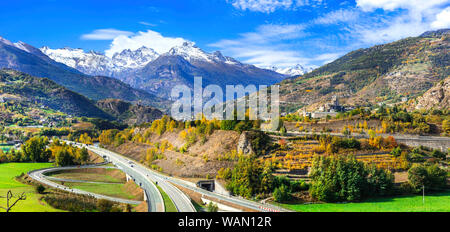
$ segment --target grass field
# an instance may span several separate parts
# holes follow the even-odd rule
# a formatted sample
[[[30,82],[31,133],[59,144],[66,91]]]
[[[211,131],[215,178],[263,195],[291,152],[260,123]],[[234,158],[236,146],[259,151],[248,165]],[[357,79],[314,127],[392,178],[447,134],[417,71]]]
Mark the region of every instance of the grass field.
[[[165,212],[178,212],[177,208],[176,207],[170,198],[160,187],[161,186],[156,185],[161,194],[162,195],[165,207]]]
[[[125,181],[118,178],[116,178],[107,174],[93,173],[87,173],[79,172],[81,173],[71,172],[68,172],[64,173],[50,174],[49,176],[57,178],[67,179],[76,180],[80,180],[96,182],[119,183],[125,183]],[[106,170],[107,172],[108,173],[112,171],[117,171],[116,169],[112,169],[110,170]]]
[[[71,188],[74,188],[90,192],[104,195],[114,197],[126,199],[135,199],[136,197],[129,193],[124,189],[124,184],[116,184],[94,183],[83,183],[65,182],[64,185]]]
[[[42,168],[50,167],[53,165],[50,163],[7,163],[3,164],[0,164],[0,196],[5,197],[8,190],[11,190],[14,195],[18,195],[25,191],[27,199],[26,200],[18,202],[16,206],[12,208],[11,212],[60,212],[61,210],[54,209],[44,202],[40,201],[39,199],[41,195],[37,194],[32,186],[27,185],[19,182],[15,180],[15,177],[20,175],[22,173],[26,173],[29,171]],[[0,206],[6,206],[6,198],[0,198]],[[0,209],[0,212],[3,212],[3,209]]]
[[[280,206],[296,211],[303,212],[450,212],[450,191],[432,194],[425,196],[425,205],[422,201],[422,196],[406,196],[383,198],[370,199],[360,203],[337,203],[309,204],[308,205],[302,204],[280,204]]]

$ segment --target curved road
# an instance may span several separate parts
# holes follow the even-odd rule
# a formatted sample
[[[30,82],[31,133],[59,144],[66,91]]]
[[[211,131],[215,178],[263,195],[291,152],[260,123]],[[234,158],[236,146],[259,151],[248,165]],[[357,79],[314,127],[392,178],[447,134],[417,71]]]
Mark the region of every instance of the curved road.
[[[105,157],[116,165],[117,165],[127,173],[132,172],[138,173],[141,176],[153,183],[157,183],[165,193],[169,196],[179,212],[196,212],[195,208],[192,203],[190,199],[182,192],[180,190],[169,183],[165,179],[158,175],[156,175],[156,172],[150,170],[144,166],[130,159],[105,149],[94,146],[85,146],[91,151]],[[155,186],[156,191],[158,191]]]
[[[77,166],[67,167],[62,167],[48,168],[35,170],[28,172],[28,175],[35,180],[51,187],[65,191],[74,193],[79,194],[91,196],[100,199],[104,199],[112,201],[121,203],[137,205],[142,203],[142,201],[129,200],[120,198],[117,198],[89,192],[78,189],[73,189],[60,184],[58,184],[46,178],[45,173],[59,171],[75,169],[82,168],[97,168],[98,164],[94,165]]]
[[[92,146],[83,145],[68,141],[66,142],[73,144],[77,146],[81,146],[85,147],[89,150],[101,156],[106,160],[111,162],[133,179],[133,181],[137,184],[144,190],[145,198],[148,204],[148,212],[165,212],[165,208],[163,199],[161,194],[153,182],[144,174],[135,169],[133,164],[127,160],[119,159],[118,157],[112,156],[100,149]]]

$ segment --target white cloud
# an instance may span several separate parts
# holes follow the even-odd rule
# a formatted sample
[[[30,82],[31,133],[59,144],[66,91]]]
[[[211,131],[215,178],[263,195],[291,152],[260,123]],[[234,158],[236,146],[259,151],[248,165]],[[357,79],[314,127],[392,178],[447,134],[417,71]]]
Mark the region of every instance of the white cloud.
[[[157,25],[155,24],[143,21],[142,21],[140,22],[139,23],[139,24],[147,26],[152,26],[153,27]]]
[[[113,29],[97,29],[99,30],[94,30],[94,31],[88,34],[85,34],[81,36],[81,39],[86,40],[111,40],[115,38],[120,35],[129,36],[133,35],[133,33],[128,31],[124,31]]]
[[[147,32],[139,32],[130,36],[125,35],[121,35],[114,38],[111,44],[109,49],[104,52],[108,56],[112,56],[114,53],[122,51],[126,49],[136,50],[143,46],[154,49],[157,53],[161,54],[169,51],[172,47],[181,45],[188,40],[178,37],[163,37],[160,33],[150,30],[145,31]]]
[[[299,7],[305,6],[307,5],[312,7],[316,7],[323,4],[323,0],[225,0],[237,9],[245,11],[247,10],[257,12],[267,13],[271,13],[279,9],[288,10],[295,10]]]
[[[370,25],[353,25],[352,29],[355,36],[362,42],[369,45],[391,42],[397,40],[412,36],[417,36],[426,31],[429,30],[429,25],[416,18],[409,15],[402,15],[388,20],[384,20],[380,23],[374,23]]]
[[[372,11],[379,8],[390,11],[400,8],[404,9],[408,9],[418,11],[423,11],[437,6],[448,2],[448,0],[356,0],[358,7],[365,11]]]
[[[358,19],[359,15],[357,11],[349,9],[338,9],[340,10],[333,11],[325,15],[314,20],[315,24],[334,24],[342,22],[349,22]]]
[[[392,11],[401,9],[397,14],[389,16],[388,15],[380,16],[380,22],[373,22],[366,25],[361,24],[357,25],[352,25],[353,29],[353,33],[359,35],[361,41],[368,44],[381,43],[389,42],[411,36],[417,36],[426,31],[434,29],[443,26],[448,26],[445,12],[441,12],[444,5],[448,4],[448,0],[363,0],[357,0],[357,6],[362,10],[366,12],[372,12],[377,9],[381,9],[387,11]],[[440,11],[443,15],[438,18],[436,16]]]
[[[301,64],[305,66],[311,65],[310,62],[317,60],[304,57],[295,49],[290,46],[289,41],[303,37],[307,34],[304,31],[306,25],[300,24],[290,24],[284,25],[266,24],[260,26],[253,32],[242,33],[239,38],[231,40],[230,39],[222,40],[212,44],[209,44],[209,46],[218,48],[226,54],[243,60],[243,62],[253,64],[260,67],[268,67],[270,66],[285,67],[293,66],[297,64]]]
[[[231,3],[235,8],[242,10],[256,11],[259,12],[269,13],[273,12],[278,9],[287,9],[291,7],[293,3],[293,0],[232,0]]]
[[[230,46],[260,44],[267,44],[268,42],[300,38],[306,34],[302,30],[306,27],[302,24],[288,24],[284,25],[270,24],[265,24],[258,27],[255,32],[249,32],[240,34],[241,38],[234,40],[222,40],[210,46],[219,47]]]
[[[443,10],[443,11],[436,15],[436,20],[432,22],[431,27],[435,29],[445,28],[449,28],[450,26],[450,6]]]

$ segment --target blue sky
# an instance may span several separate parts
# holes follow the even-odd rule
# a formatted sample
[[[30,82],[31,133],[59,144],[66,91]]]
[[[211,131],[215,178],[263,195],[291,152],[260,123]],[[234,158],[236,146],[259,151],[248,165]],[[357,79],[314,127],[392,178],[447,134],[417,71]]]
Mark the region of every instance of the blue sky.
[[[241,61],[263,67],[275,65],[281,67],[291,66],[298,63],[307,66],[318,66],[331,61],[353,50],[420,34],[424,31],[450,27],[450,0],[351,0],[347,1],[317,0],[148,0],[122,1],[80,0],[18,0],[0,2],[0,36],[13,41],[22,41],[37,47],[46,46],[53,48],[69,47],[100,51],[109,54],[127,48],[136,49],[143,45],[150,47],[161,53],[187,40],[195,42],[197,46],[208,52],[219,50],[226,55],[234,57]]]

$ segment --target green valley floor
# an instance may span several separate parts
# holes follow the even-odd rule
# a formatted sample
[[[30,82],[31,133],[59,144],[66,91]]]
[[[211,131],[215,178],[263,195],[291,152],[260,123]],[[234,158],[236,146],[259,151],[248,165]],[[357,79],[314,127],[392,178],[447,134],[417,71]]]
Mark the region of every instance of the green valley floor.
[[[15,180],[15,177],[20,175],[22,173],[26,173],[29,171],[42,168],[52,167],[53,165],[50,163],[5,163],[0,165],[0,206],[6,207],[6,195],[9,189],[12,191],[13,195],[18,195],[25,191],[26,196],[26,200],[17,202],[17,205],[12,208],[11,212],[59,212],[62,210],[55,209],[50,206],[44,202],[39,200],[42,195],[36,193],[34,187],[32,186],[21,183]],[[4,212],[4,210],[0,208],[0,212]]]
[[[363,202],[357,203],[334,203],[312,204],[278,204],[281,206],[299,212],[450,212],[450,191],[447,192],[430,194],[425,196],[425,204],[423,204],[423,200],[421,195],[415,196],[405,196],[382,198],[369,199]]]

